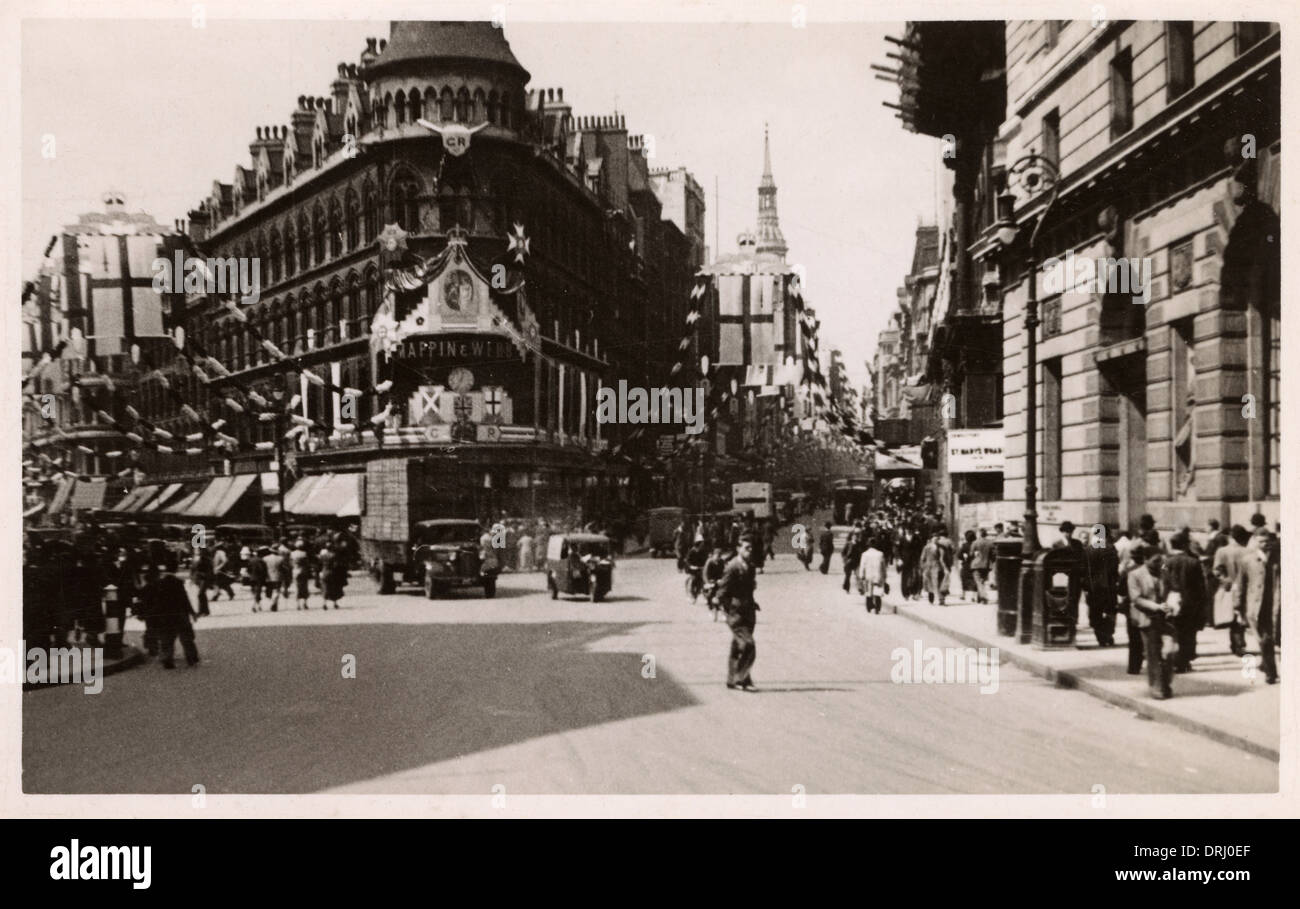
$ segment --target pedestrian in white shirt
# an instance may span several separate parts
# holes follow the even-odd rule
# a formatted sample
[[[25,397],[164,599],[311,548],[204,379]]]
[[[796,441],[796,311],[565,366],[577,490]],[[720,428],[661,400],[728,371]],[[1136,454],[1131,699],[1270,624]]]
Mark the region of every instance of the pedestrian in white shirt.
[[[876,538],[872,537],[860,559],[858,568],[860,588],[865,592],[866,611],[880,613],[884,593],[886,568],[884,555]]]

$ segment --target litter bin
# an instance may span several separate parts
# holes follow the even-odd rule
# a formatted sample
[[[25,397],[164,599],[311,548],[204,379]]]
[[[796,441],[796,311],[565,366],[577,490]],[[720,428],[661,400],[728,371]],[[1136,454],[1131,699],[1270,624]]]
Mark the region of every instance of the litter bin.
[[[1033,562],[1031,582],[1033,619],[1032,630],[1032,644],[1035,649],[1056,649],[1074,646],[1077,620],[1075,610],[1079,601],[1083,562],[1083,552],[1068,548],[1047,549],[1036,555]]]
[[[996,541],[996,581],[998,597],[997,620],[997,634],[1005,636],[1015,636],[1017,632],[1017,624],[1019,607],[1019,592],[1023,542],[1017,539],[1005,538]]]

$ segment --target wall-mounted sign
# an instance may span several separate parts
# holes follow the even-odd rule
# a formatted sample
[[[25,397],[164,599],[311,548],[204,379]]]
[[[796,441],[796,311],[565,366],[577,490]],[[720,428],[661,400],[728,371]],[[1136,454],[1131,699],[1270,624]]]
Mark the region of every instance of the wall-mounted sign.
[[[426,364],[497,362],[504,360],[519,362],[514,347],[506,338],[494,335],[464,334],[456,335],[434,335],[424,334],[408,336],[395,345],[390,355],[391,359],[409,365],[415,365],[415,361]]]
[[[1004,469],[1004,431],[999,428],[989,429],[951,429],[947,433],[948,472],[952,474],[961,473],[996,472],[1001,473]]]

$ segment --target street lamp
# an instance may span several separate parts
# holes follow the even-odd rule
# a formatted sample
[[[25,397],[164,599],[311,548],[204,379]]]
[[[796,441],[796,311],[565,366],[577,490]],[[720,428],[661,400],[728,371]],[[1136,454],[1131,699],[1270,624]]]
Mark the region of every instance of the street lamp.
[[[1050,193],[1046,204],[1037,218],[1028,240],[1026,269],[1028,277],[1028,285],[1025,317],[1026,347],[1026,437],[1025,526],[1022,552],[1026,563],[1039,549],[1036,502],[1037,486],[1037,337],[1039,321],[1037,285],[1039,263],[1036,246],[1040,230],[1057,198],[1059,186],[1059,173],[1054,163],[1032,151],[1018,160],[1007,169],[1007,191],[998,196],[998,224],[995,234],[1004,249],[1010,249],[1017,239],[1019,228],[1015,221],[1013,188],[1019,188],[1027,197],[1032,198],[1044,192]]]

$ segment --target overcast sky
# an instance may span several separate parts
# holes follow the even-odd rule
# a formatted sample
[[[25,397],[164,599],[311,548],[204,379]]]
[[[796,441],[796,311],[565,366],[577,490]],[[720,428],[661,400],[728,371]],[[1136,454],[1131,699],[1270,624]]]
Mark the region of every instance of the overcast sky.
[[[895,303],[895,293],[910,262],[915,226],[935,221],[937,152],[935,140],[906,133],[882,100],[897,101],[896,87],[873,78],[868,64],[885,62],[885,34],[900,35],[902,25],[878,23],[790,24],[608,23],[598,24],[506,22],[505,35],[536,87],[563,87],[576,115],[625,113],[629,132],[654,135],[657,154],[652,166],[687,166],[707,192],[707,241],[715,253],[715,226],[722,253],[734,251],[736,234],[755,224],[764,122],[769,123],[779,213],[791,261],[806,266],[808,295],[823,321],[822,348],[840,347],[856,384]],[[366,36],[388,37],[387,21],[208,21],[202,30],[180,20],[27,20],[22,29],[23,273],[31,277],[47,239],[83,211],[101,210],[100,194],[111,187],[125,192],[129,210],[145,210],[167,226],[206,195],[214,179],[230,182],[236,163],[249,166],[248,146],[258,125],[286,124],[299,94],[327,95],[339,61],[356,62]],[[41,157],[42,136],[54,136],[56,157]]]

